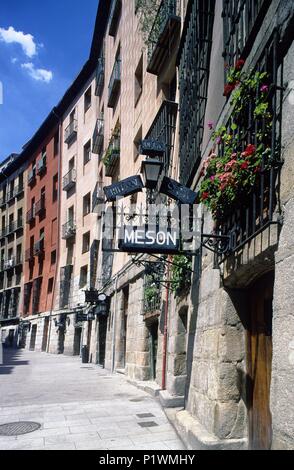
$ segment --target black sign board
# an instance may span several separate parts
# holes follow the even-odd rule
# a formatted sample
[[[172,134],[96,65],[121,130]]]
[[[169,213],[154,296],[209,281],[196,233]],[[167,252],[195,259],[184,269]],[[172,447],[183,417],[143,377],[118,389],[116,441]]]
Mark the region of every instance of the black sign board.
[[[129,226],[125,226],[123,230],[122,236],[119,242],[119,249],[124,252],[133,253],[143,253],[166,254],[175,254],[179,252],[179,241],[177,232],[175,230],[168,228],[162,229],[157,226],[155,227],[144,226],[140,227]]]
[[[163,156],[166,150],[166,146],[165,143],[155,140],[149,139],[145,139],[147,140],[142,140],[140,146],[140,154],[142,155],[153,156]]]
[[[85,302],[87,303],[96,304],[94,303],[98,302],[98,291],[94,289],[89,289],[91,290],[85,290]]]
[[[109,202],[114,201],[119,197],[125,197],[141,191],[144,186],[142,180],[140,176],[132,176],[123,180],[103,188],[104,194],[105,192],[106,197]]]
[[[160,192],[167,195],[172,198],[177,200],[183,204],[189,204],[191,205],[195,203],[197,199],[197,193],[186,187],[182,185],[176,181],[167,177],[164,177],[161,185]]]

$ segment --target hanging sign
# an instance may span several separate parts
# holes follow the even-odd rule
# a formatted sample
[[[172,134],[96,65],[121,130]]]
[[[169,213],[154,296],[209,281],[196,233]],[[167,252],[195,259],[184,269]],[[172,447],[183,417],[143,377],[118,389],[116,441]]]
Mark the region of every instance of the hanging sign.
[[[161,229],[159,226],[151,227],[147,226],[136,227],[132,226],[125,226],[122,232],[122,236],[119,242],[119,249],[124,252],[133,253],[143,253],[166,254],[175,254],[179,252],[179,243],[178,234],[176,230],[169,228]]]
[[[164,177],[161,185],[160,192],[178,201],[183,204],[187,204],[191,205],[196,203],[197,198],[197,193],[186,187],[182,185],[176,181],[168,177]]]
[[[134,194],[134,193],[142,191],[143,187],[143,183],[140,176],[136,175],[137,176],[132,176],[111,185],[103,188],[104,194],[105,192],[106,197],[109,202],[115,201],[117,197],[125,197]]]
[[[163,156],[166,150],[166,146],[163,142],[151,139],[146,139],[141,141],[140,146],[140,153],[141,155],[154,156]]]

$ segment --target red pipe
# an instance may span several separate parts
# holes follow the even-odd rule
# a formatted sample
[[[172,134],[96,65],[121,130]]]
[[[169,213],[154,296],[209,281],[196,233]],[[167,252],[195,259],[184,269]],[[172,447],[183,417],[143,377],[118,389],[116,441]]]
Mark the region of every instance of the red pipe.
[[[169,278],[170,268],[168,262],[167,267],[167,276],[166,299],[165,303],[164,322],[164,328],[163,349],[163,357],[162,378],[162,390],[166,390],[166,381],[167,359],[167,345],[168,323],[168,319],[169,297],[169,286],[168,288]],[[169,258],[168,256],[168,260],[169,262]]]

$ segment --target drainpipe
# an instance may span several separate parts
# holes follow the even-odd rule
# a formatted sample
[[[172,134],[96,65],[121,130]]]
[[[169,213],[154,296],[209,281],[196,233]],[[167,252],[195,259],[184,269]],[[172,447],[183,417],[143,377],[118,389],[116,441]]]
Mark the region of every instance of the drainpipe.
[[[51,303],[49,332],[48,335],[46,352],[48,353],[50,344],[52,325],[53,320],[52,315],[54,308],[54,304],[56,293],[56,288],[57,274],[59,270],[60,258],[60,225],[61,203],[60,197],[61,195],[61,180],[62,182],[61,174],[62,144],[61,146],[62,136],[62,122],[61,118],[57,113],[55,108],[53,108],[52,112],[59,120],[59,124],[58,128],[59,138],[58,161],[58,188],[57,203],[58,207],[57,216],[57,222],[58,232],[57,236],[56,257],[56,261],[54,273],[53,287]]]
[[[167,348],[168,326],[168,320],[169,298],[169,278],[170,270],[169,263],[167,265],[167,276],[166,296],[165,301],[164,322],[164,327],[163,348],[163,354],[162,375],[162,390],[166,390],[166,383],[167,361]],[[169,262],[169,257],[168,256],[168,260]]]
[[[111,373],[115,372],[114,371],[115,365],[115,343],[116,325],[117,305],[117,292],[118,278],[118,274],[116,275],[115,284],[115,291],[114,306],[112,332],[112,360]]]

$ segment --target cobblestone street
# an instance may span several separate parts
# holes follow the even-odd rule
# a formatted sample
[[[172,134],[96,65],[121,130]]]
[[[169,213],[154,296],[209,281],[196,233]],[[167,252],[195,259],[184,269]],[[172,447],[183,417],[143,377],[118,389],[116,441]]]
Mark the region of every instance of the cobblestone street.
[[[32,433],[16,437],[8,437],[0,436],[0,450],[34,450],[115,449],[119,450],[134,449],[165,450],[171,449],[178,450],[184,447],[157,401],[145,392],[128,383],[123,376],[110,374],[106,371],[92,364],[81,364],[80,358],[37,353],[20,350],[4,350],[4,365],[0,367],[0,424],[24,421],[41,423],[41,428]]]

